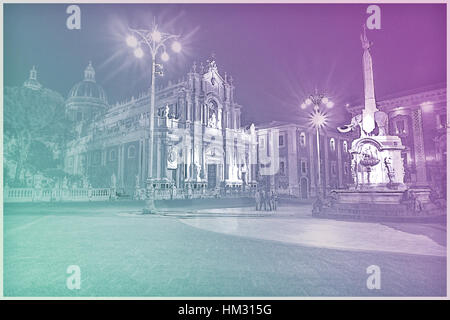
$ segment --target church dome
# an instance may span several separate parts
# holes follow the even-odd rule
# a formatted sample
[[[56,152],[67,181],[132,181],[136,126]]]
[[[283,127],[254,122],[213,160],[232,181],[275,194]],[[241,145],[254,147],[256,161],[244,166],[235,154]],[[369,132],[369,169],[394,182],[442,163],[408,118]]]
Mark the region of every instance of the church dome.
[[[95,78],[95,71],[90,61],[84,72],[84,80],[79,82],[73,86],[69,93],[68,100],[89,100],[102,103],[107,105],[107,98],[106,94],[104,90],[100,85],[96,83]]]
[[[37,90],[41,89],[42,86],[41,85],[37,80],[37,71],[34,65],[33,67],[30,71],[30,74],[29,79],[24,82],[24,86],[28,88],[33,90]]]

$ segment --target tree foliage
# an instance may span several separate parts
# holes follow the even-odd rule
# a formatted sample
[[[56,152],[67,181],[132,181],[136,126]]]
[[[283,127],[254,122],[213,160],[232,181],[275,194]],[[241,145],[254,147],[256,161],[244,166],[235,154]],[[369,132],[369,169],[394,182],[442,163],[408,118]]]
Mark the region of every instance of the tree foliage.
[[[33,90],[25,87],[6,87],[4,94],[4,132],[5,158],[16,162],[16,169],[14,181],[16,184],[20,182],[22,172],[24,168],[30,169],[33,171],[39,171],[49,167],[48,159],[55,159],[62,149],[67,140],[71,135],[70,127],[68,122],[65,118],[64,99],[59,93],[48,89]]]

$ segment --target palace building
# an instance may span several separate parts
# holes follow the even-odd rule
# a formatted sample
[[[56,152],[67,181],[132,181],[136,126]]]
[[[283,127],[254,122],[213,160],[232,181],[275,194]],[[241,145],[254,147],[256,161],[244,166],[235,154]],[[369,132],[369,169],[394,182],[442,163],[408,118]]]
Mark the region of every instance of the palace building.
[[[316,133],[314,128],[297,124],[275,121],[270,123],[257,126],[258,147],[258,160],[261,171],[267,163],[271,164],[278,160],[278,166],[273,173],[265,176],[259,176],[261,181],[268,185],[278,193],[306,199],[315,196],[317,192],[318,166]],[[351,162],[351,155],[349,151],[351,144],[351,139],[346,135],[339,134],[336,130],[320,130],[319,139],[320,143],[321,169],[321,185],[324,190],[347,188],[352,182],[350,166]],[[270,141],[278,146],[277,156],[273,157],[273,150],[264,146]]]
[[[66,104],[67,117],[72,120],[77,133],[77,138],[68,144],[64,166],[66,172],[87,177],[87,183],[94,187],[112,186],[126,194],[135,195],[144,193],[149,170],[149,162],[153,167],[153,185],[158,190],[170,189],[183,190],[190,189],[203,192],[228,188],[236,188],[243,189],[255,186],[256,172],[256,144],[256,133],[253,125],[246,128],[241,127],[241,106],[234,99],[234,87],[232,78],[220,74],[215,62],[212,58],[203,66],[198,67],[194,64],[184,80],[169,84],[164,88],[156,90],[153,145],[153,158],[149,159],[149,129],[150,97],[146,92],[123,103],[108,104],[107,95],[95,79],[95,70],[90,62],[85,70],[84,79],[71,89]]]

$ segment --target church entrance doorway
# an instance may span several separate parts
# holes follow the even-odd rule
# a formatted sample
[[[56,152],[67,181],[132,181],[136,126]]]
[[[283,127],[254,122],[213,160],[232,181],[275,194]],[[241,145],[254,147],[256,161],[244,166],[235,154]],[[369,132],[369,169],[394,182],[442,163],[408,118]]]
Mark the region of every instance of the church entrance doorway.
[[[216,187],[217,177],[217,164],[208,164],[207,168],[208,182],[208,188],[214,188]]]

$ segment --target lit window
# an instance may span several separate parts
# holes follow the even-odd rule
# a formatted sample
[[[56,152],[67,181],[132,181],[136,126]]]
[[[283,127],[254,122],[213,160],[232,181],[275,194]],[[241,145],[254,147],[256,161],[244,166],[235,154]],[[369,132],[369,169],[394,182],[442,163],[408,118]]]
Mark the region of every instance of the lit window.
[[[407,132],[405,122],[406,121],[402,119],[400,120],[396,120],[395,123],[395,133],[398,134],[406,134]]]

